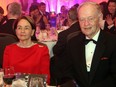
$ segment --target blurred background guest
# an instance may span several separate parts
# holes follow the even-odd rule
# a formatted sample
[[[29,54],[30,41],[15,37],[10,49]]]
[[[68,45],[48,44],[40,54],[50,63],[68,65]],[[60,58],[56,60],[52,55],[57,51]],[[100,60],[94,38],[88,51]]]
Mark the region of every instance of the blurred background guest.
[[[57,20],[56,21],[58,29],[60,29],[62,25],[63,26],[67,26],[67,15],[68,11],[66,7],[67,6],[62,5],[60,10],[61,14],[60,12],[57,16]]]
[[[103,12],[103,17],[100,21],[99,25],[102,30],[104,30],[105,22],[105,20],[107,12],[107,2],[104,1],[100,3],[99,4],[101,8],[102,14]]]
[[[40,14],[46,16],[48,20],[50,19],[50,15],[49,12],[46,11],[46,4],[44,2],[40,2],[39,6],[38,6]]]
[[[72,8],[78,8],[79,4],[77,3],[73,5]]]
[[[104,30],[114,34],[116,34],[116,28],[115,24],[116,12],[116,0],[109,0],[107,4],[108,13],[107,14],[105,20]]]
[[[36,27],[34,22],[32,18],[28,16],[23,16],[19,18],[15,21],[14,25],[14,29],[19,40],[19,42],[9,45],[5,48],[4,55],[3,64],[3,68],[8,67],[6,66],[10,66],[14,67],[15,73],[19,73],[17,72],[24,73],[39,74],[43,74],[47,75],[47,80],[48,84],[50,81],[49,64],[50,60],[49,56],[49,52],[47,46],[46,46],[42,44],[36,43],[32,41],[32,36],[36,36],[34,35],[35,29]]]
[[[31,5],[29,9],[29,17],[30,15],[32,19],[33,18],[36,23],[37,20],[37,16],[38,18],[39,14],[38,6],[34,5]]]
[[[28,1],[29,0],[19,0],[21,4],[22,8],[22,11],[26,12],[29,4]]]
[[[104,1],[98,4],[100,5],[103,15],[103,16],[104,21],[106,16],[107,10],[107,2]]]
[[[1,25],[6,23],[8,20],[7,14],[8,15],[7,13],[5,16],[4,15],[2,21]],[[8,4],[6,8],[6,9],[8,13],[8,6],[11,4]]]
[[[39,7],[38,5],[39,12],[39,16],[36,22],[36,23],[40,25],[40,29],[43,30],[45,30],[47,24],[49,24],[50,16],[51,15],[47,12],[46,11],[46,4],[44,2],[40,2]]]
[[[12,27],[14,22],[17,18],[21,16],[22,12],[22,8],[20,4],[16,2],[13,2],[9,4],[8,5],[7,9],[8,7],[7,12],[8,21],[6,21],[6,24],[5,22],[2,26],[1,24],[0,30],[0,33],[6,33],[10,34],[15,35],[14,31]]]
[[[2,22],[4,15],[4,10],[0,5],[0,25],[2,25],[3,21]]]

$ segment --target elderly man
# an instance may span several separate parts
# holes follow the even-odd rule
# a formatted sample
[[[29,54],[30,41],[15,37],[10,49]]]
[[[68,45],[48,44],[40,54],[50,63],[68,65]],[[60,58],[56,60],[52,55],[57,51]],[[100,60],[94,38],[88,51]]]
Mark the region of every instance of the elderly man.
[[[116,87],[116,36],[113,35],[109,33],[102,31],[99,26],[99,23],[102,17],[102,13],[99,5],[93,2],[85,2],[79,6],[77,11],[78,15],[78,17],[81,29],[82,32],[76,36],[70,39],[67,44],[67,53],[66,60],[64,60],[62,61],[66,64],[62,64],[65,66],[62,66],[65,72],[63,74],[62,81],[66,81],[71,79],[75,80],[79,87]],[[112,42],[113,40],[113,44]]]

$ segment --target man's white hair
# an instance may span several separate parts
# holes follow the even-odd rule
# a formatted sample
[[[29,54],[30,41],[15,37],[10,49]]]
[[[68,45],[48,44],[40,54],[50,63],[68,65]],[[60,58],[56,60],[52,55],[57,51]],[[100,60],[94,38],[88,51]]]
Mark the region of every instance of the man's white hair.
[[[77,14],[79,12],[80,8],[86,5],[91,5],[95,6],[95,7],[97,11],[97,13],[101,14],[102,12],[100,5],[95,2],[85,2],[81,4],[80,4],[78,8],[77,9]]]

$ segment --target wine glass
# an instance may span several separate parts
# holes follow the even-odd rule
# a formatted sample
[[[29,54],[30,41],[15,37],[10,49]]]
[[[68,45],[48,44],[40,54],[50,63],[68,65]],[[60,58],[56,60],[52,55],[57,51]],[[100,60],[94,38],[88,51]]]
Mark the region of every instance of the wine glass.
[[[5,84],[10,85],[12,84],[12,80],[16,78],[15,77],[14,67],[10,66],[9,66],[5,68],[4,69],[4,74],[3,79]]]
[[[2,87],[4,83],[3,81],[4,71],[1,67],[0,70],[0,87]]]

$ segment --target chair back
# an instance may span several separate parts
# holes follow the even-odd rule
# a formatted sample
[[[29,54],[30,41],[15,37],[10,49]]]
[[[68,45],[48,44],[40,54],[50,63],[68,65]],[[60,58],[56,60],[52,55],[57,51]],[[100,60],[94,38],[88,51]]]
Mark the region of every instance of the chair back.
[[[66,82],[65,83],[60,85],[60,87],[79,87],[74,80],[70,80]]]
[[[17,37],[16,37],[13,35],[4,33],[0,33],[0,68],[2,68],[3,59],[3,55],[5,47],[10,44],[13,43],[17,42],[18,41]]]

